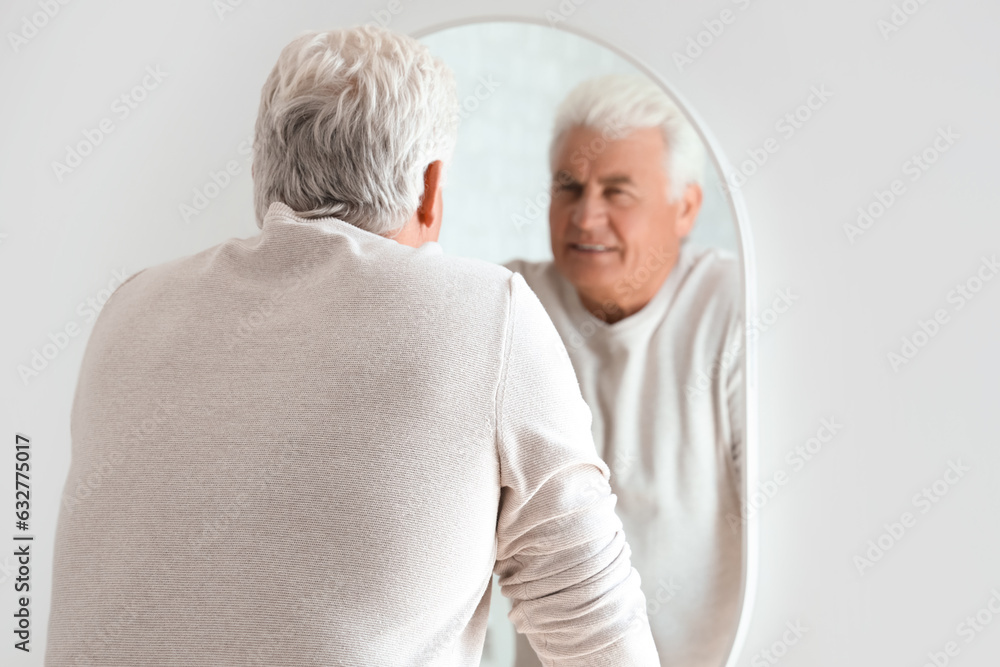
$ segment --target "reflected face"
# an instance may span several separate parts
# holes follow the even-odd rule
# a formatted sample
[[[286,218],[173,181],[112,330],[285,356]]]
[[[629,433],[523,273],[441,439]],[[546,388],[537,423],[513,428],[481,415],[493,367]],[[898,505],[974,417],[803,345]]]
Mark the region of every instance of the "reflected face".
[[[549,211],[550,237],[555,266],[576,288],[584,305],[596,316],[607,321],[616,321],[639,310],[652,298],[675,264],[680,241],[690,230],[701,204],[701,189],[696,185],[688,186],[684,195],[669,201],[670,183],[664,164],[664,139],[659,128],[642,128],[610,137],[598,128],[575,127],[566,132],[559,147],[552,184],[552,200]]]

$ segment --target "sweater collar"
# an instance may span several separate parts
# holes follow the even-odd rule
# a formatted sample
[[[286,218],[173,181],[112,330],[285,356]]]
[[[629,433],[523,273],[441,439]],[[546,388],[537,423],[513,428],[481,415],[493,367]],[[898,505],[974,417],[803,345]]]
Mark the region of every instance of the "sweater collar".
[[[263,219],[261,227],[263,231],[267,232],[269,228],[281,223],[290,223],[294,225],[304,225],[328,234],[345,235],[359,243],[380,245],[391,244],[390,248],[409,248],[393,240],[363,229],[338,218],[331,216],[316,218],[304,218],[286,204],[280,201],[274,201],[270,205]],[[429,241],[424,243],[418,250],[442,255],[443,250],[438,242]]]

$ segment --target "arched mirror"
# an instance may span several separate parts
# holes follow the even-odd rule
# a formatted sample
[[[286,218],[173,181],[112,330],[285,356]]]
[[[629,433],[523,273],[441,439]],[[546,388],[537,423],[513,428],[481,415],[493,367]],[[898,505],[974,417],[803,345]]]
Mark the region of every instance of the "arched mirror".
[[[439,240],[445,252],[504,264],[521,274],[546,308],[566,346],[591,413],[595,447],[610,468],[612,489],[646,598],[649,619],[663,665],[721,667],[730,655],[743,602],[745,546],[744,478],[747,435],[744,272],[736,216],[715,161],[682,107],[638,66],[604,46],[564,30],[529,23],[489,22],[450,27],[419,36],[455,73],[461,109],[458,144],[445,184],[445,220]],[[490,624],[482,664],[497,667],[541,665],[527,640],[516,633],[506,615],[509,607],[494,578]]]

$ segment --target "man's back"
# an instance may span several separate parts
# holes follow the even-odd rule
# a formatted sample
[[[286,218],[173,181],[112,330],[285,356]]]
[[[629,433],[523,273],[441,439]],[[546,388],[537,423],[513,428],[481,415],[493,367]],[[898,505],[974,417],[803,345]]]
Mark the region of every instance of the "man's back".
[[[493,571],[513,603],[511,618],[549,656],[579,657],[559,664],[658,664],[645,619],[644,601],[607,482],[608,473],[590,439],[590,416],[557,333],[523,280],[500,267],[443,256],[435,243],[414,250],[332,218],[306,221],[278,202],[270,207],[260,236],[228,241],[201,253],[141,271],[119,288],[96,322],[82,365],[72,416],[73,459],[59,522],[46,665],[216,664],[476,665],[482,648]]]

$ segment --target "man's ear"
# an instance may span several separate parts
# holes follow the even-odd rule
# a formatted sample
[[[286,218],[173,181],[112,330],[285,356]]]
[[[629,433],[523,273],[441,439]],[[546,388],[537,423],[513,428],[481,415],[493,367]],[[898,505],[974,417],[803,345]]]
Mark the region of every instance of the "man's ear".
[[[424,191],[416,213],[419,223],[430,226],[434,221],[434,212],[439,206],[439,201],[442,195],[441,190],[441,181],[443,165],[442,161],[436,160],[428,165],[424,173]]]
[[[675,231],[678,238],[684,238],[689,234],[698,215],[703,201],[703,192],[700,185],[694,183],[686,186],[685,190],[680,199],[678,212],[675,222]]]

